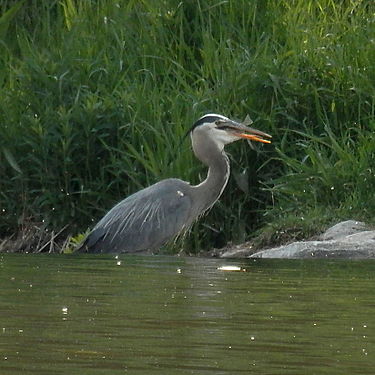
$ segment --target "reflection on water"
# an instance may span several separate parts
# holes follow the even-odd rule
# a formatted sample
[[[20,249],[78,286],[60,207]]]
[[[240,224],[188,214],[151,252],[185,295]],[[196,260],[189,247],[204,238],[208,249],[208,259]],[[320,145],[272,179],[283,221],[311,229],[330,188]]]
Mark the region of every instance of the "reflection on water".
[[[227,374],[299,374],[373,374],[375,366],[375,262],[250,260],[236,261],[190,258],[121,256],[117,259],[111,256],[85,256],[19,255],[0,255],[0,370],[1,375],[38,374]]]

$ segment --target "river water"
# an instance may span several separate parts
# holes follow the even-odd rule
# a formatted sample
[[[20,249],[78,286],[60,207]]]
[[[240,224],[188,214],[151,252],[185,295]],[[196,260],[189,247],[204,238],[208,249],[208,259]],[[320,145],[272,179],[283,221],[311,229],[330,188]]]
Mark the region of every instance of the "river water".
[[[304,374],[375,374],[375,261],[334,261],[226,260],[153,256],[74,256],[5,254],[0,256],[0,375],[42,374],[103,374],[255,374],[259,375]]]

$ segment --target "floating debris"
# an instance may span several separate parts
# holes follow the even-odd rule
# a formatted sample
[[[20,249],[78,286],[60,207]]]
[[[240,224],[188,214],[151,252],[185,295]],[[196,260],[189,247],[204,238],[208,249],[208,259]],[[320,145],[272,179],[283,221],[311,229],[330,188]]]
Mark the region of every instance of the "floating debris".
[[[221,271],[236,272],[240,271],[245,272],[247,271],[245,269],[238,266],[229,265],[227,266],[223,266],[216,268]]]

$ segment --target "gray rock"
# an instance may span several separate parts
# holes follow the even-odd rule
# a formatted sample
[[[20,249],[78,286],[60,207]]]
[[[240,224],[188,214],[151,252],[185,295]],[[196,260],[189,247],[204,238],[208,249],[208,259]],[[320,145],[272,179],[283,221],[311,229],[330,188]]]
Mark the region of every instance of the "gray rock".
[[[321,240],[336,240],[343,237],[356,233],[369,230],[369,229],[365,223],[358,221],[351,220],[347,220],[339,223],[331,227],[324,232],[319,238]]]
[[[260,251],[248,256],[252,258],[278,258],[291,259],[324,258],[359,259],[368,259],[375,258],[375,230],[370,230],[364,223],[351,220],[339,223],[329,229],[318,238],[321,240],[305,241],[295,242],[287,245]]]

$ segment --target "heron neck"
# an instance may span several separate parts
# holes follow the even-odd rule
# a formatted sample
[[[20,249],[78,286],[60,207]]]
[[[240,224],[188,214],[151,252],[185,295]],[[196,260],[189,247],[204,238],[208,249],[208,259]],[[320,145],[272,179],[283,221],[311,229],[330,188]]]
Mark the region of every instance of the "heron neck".
[[[204,203],[201,203],[201,206],[197,209],[202,212],[207,210],[218,200],[226,186],[229,178],[230,171],[230,167],[229,160],[227,156],[224,151],[217,149],[214,156],[211,154],[209,163],[205,158],[199,160],[208,166],[208,173],[206,179],[199,184],[194,187],[197,189],[202,197],[205,197]]]

